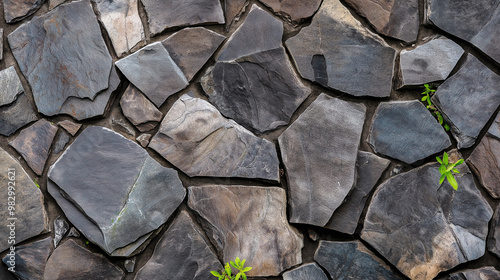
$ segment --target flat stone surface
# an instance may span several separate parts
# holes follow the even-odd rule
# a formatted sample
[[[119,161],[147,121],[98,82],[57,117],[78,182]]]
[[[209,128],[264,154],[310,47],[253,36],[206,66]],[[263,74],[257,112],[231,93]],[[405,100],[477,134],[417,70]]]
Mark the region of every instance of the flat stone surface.
[[[351,103],[321,94],[278,139],[289,185],[290,213],[290,222],[324,226],[330,219],[333,213],[342,203],[347,195],[353,187],[356,177],[356,159],[365,117],[366,107],[362,104]]]
[[[371,126],[368,142],[375,152],[411,164],[442,151],[451,145],[451,141],[444,129],[419,100],[401,101],[381,102],[375,113]]]
[[[118,61],[115,64],[128,80],[142,92],[159,108],[169,96],[185,88],[189,84],[181,69],[175,63],[172,59],[167,50],[163,47],[161,42],[157,42],[146,46],[133,54]]]
[[[51,10],[69,0],[50,0],[48,1],[49,3],[49,10]]]
[[[128,256],[136,249],[118,251],[128,246],[137,247],[144,243],[148,236],[165,222],[182,201],[185,195],[185,190],[182,185],[175,170],[163,167],[148,155],[146,151],[134,142],[129,140],[117,133],[102,127],[90,126],[85,129],[67,149],[65,153],[51,166],[48,177],[48,191],[56,200],[70,222],[82,232],[89,240],[97,245],[110,255]],[[106,186],[102,187],[102,182],[106,182]]]
[[[59,154],[62,150],[63,151],[68,142],[69,142],[70,138],[69,134],[62,130],[60,131],[59,131],[56,137],[55,143],[53,149],[53,151],[55,154]]]
[[[36,114],[27,96],[27,94],[23,93],[17,97],[16,101],[7,106],[0,107],[0,134],[5,136],[9,136],[14,133],[19,129],[24,126],[38,119]]]
[[[219,271],[222,267],[218,259],[203,236],[202,230],[198,228],[188,214],[184,209],[160,239],[155,247],[153,255],[145,265],[138,272],[135,279],[168,279],[191,280],[199,280],[206,279],[210,275],[210,271]]]
[[[176,101],[162,122],[158,132],[151,141],[149,147],[156,151],[171,163],[191,177],[197,176],[222,177],[259,178],[274,181],[279,181],[279,162],[274,144],[267,140],[256,136],[232,120],[224,118],[215,107],[206,101],[186,94]]]
[[[73,136],[75,136],[77,132],[78,132],[82,125],[71,121],[69,120],[65,120],[58,123],[58,125]]]
[[[326,269],[333,279],[386,279],[384,280],[403,279],[394,274],[387,265],[359,241],[344,242],[324,241],[320,241],[314,256],[314,260],[325,269]]]
[[[186,28],[179,31],[170,36],[161,42],[170,55],[173,60],[179,67],[189,82],[206,63],[219,47],[226,37],[210,30],[200,27],[196,27],[194,28]]]
[[[61,216],[58,216],[54,221],[54,248],[58,246],[59,243],[62,239],[66,233],[69,229],[69,225],[66,221],[65,218],[64,220]]]
[[[305,27],[295,36],[289,39],[285,43],[301,76],[306,79],[316,82],[326,87],[342,91],[351,95],[358,96],[389,97],[391,92],[394,63],[396,51],[385,43],[381,37],[373,33],[354,18],[349,11],[337,0],[325,0],[309,26]]]
[[[473,176],[464,164],[459,169],[462,173],[453,175],[458,183],[458,191],[454,190],[445,179],[443,185],[439,186],[439,163],[426,165],[390,178],[377,188],[367,212],[361,238],[370,244],[383,256],[409,278],[417,280],[422,279],[433,279],[439,272],[448,270],[462,263],[480,258],[485,252],[488,223],[492,216],[493,212],[488,203],[481,194],[475,185]]]
[[[14,273],[19,279],[42,279],[43,274],[45,269],[46,263],[52,250],[52,239],[50,237],[38,241],[18,246],[15,246],[15,259],[13,263],[9,263],[10,257],[9,253],[1,259],[8,268],[13,267]],[[10,265],[14,263],[14,266]]]
[[[485,136],[481,141],[467,160],[467,162],[479,179],[481,184],[488,192],[492,197],[496,199],[500,198],[500,140],[490,136]]]
[[[116,53],[120,57],[124,55],[124,53],[129,52],[132,48],[145,39],[143,27],[138,8],[138,0],[116,0],[112,1],[104,0],[92,0],[96,5],[97,10],[99,14],[99,18],[106,30],[110,38]]]
[[[118,267],[107,260],[103,255],[94,253],[83,247],[73,240],[71,239],[65,242],[54,251],[48,260],[43,278],[45,280],[64,280],[66,279],[81,280],[93,279],[98,280],[121,280],[124,276],[124,272]]]
[[[500,271],[496,270],[494,266],[490,266],[488,267],[481,267],[483,268],[465,270],[458,272],[450,274],[449,276],[444,278],[444,279],[449,280],[493,280],[500,279]]]
[[[324,227],[348,234],[354,234],[359,220],[368,198],[372,190],[380,178],[384,171],[388,168],[390,161],[379,157],[371,153],[362,151],[358,151],[358,155],[356,165],[357,180],[355,185],[348,195],[345,200],[335,211],[329,222]]]
[[[303,236],[294,228],[289,225],[286,219],[286,194],[284,189],[273,187],[227,186],[201,186],[197,187],[189,187],[188,206],[195,211],[202,217],[205,224],[204,228],[208,230],[207,234],[222,255],[224,263],[237,258],[246,259],[246,265],[253,267],[246,276],[266,276],[277,275],[285,270],[302,262],[301,250],[303,246]]]
[[[300,105],[310,94],[310,88],[306,87],[295,73],[291,64],[285,52],[284,48],[280,48],[262,52],[230,62],[217,62],[214,67],[209,69],[202,79],[202,86],[209,99],[220,111],[225,116],[231,118],[248,129],[259,134],[288,124],[292,115]]]
[[[124,265],[125,268],[128,273],[133,273],[135,269],[136,261],[136,257],[135,257],[125,260]]]
[[[492,116],[500,104],[500,75],[498,75],[484,65],[472,55],[468,55],[467,60],[458,72],[444,82],[437,90],[432,100],[443,116],[450,127],[459,149],[471,147],[474,143],[480,132]]]
[[[188,26],[200,24],[224,24],[224,14],[219,0],[188,0],[172,2],[171,1],[141,0],[147,14],[150,32],[153,36],[168,28]]]
[[[488,237],[487,243],[488,247],[488,250],[497,256],[500,257],[500,207],[497,206],[493,217],[491,223],[490,231]]]
[[[141,146],[145,148],[146,147],[149,145],[149,142],[152,136],[151,134],[141,134],[141,135],[136,138],[136,139],[140,144]]]
[[[239,21],[240,16],[245,10],[249,3],[249,1],[247,0],[232,0],[230,1],[224,1],[225,20],[226,24],[226,31],[230,31],[229,30],[231,26],[234,22]]]
[[[131,123],[136,126],[139,131],[143,132],[148,131],[155,128],[162,118],[163,114],[156,108],[154,104],[150,101],[132,84],[130,84],[122,96],[120,102],[120,106],[124,114]]]
[[[283,280],[328,280],[327,276],[325,274],[321,268],[315,263],[309,263],[296,268],[286,272],[283,275]]]
[[[15,101],[20,94],[24,92],[24,89],[13,65],[8,68],[0,71],[0,106],[8,105]]]
[[[258,0],[262,3],[273,10],[276,14],[289,21],[295,24],[297,24],[310,17],[317,11],[322,1],[320,0],[307,0],[303,1],[285,0]]]
[[[9,186],[14,187],[15,197],[15,221],[15,238],[16,244],[40,234],[48,229],[48,218],[44,206],[44,199],[42,194],[33,181],[25,171],[17,160],[10,156],[7,152],[0,148],[0,161],[5,169],[5,171],[0,173],[0,188],[1,198],[6,202],[0,205],[0,218],[5,222],[5,226],[0,227],[0,236],[5,237],[0,242],[0,252],[5,250],[11,246],[8,242],[11,230],[7,225],[10,221],[6,220],[10,217],[7,202],[13,199],[8,200],[9,190]],[[10,168],[15,169],[14,174],[8,172]]]
[[[13,23],[21,20],[35,13],[40,7],[43,4],[44,0],[4,0],[3,2],[4,14],[6,23]]]
[[[409,51],[405,50],[401,51],[400,59],[401,73],[399,79],[400,87],[411,85],[421,85],[427,83],[444,80],[447,78],[465,51],[460,46],[449,39],[442,37],[432,40]]]
[[[496,117],[494,121],[490,127],[487,132],[488,135],[497,138],[499,141],[500,139],[500,112]]]
[[[100,28],[89,0],[83,0],[60,6],[57,10],[53,10],[22,25],[8,35],[8,39],[12,52],[18,63],[21,70],[31,86],[35,102],[40,113],[51,116],[61,113],[62,107],[69,97],[94,99],[97,93],[109,87],[109,76],[112,66],[112,60],[101,34]]]

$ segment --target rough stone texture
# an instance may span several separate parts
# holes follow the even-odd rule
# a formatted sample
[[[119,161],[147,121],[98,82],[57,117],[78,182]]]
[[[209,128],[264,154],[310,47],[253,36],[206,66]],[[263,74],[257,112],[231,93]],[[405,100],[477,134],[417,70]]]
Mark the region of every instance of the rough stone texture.
[[[490,266],[488,267],[484,267],[476,269],[471,269],[458,272],[450,274],[449,276],[444,278],[444,279],[449,280],[495,280],[500,279],[500,271],[496,270],[494,266]]]
[[[210,30],[200,27],[193,28],[186,28],[179,31],[170,36],[161,42],[170,55],[172,59],[179,67],[184,74],[188,81],[191,81],[196,74],[206,63],[219,47],[226,37]]]
[[[465,165],[460,165],[461,174],[454,175],[458,183],[458,191],[454,190],[445,179],[443,185],[439,186],[439,164],[428,164],[391,178],[378,187],[368,209],[361,238],[369,243],[390,262],[411,279],[433,279],[439,272],[448,270],[462,263],[480,258],[485,252],[488,223],[492,216],[493,212],[488,203],[482,196],[475,184],[473,176]]]
[[[54,221],[54,248],[58,246],[59,243],[62,239],[69,228],[69,224],[67,223],[65,219],[64,219],[60,216],[58,216]]]
[[[44,0],[3,0],[4,15],[6,23],[13,23],[21,20],[35,13],[40,7],[43,4]]]
[[[321,268],[315,263],[308,263],[310,264],[306,264],[299,267],[286,272],[283,275],[283,280],[328,280],[327,276],[325,274]]]
[[[186,211],[182,211],[158,242],[156,246],[152,257],[140,270],[134,279],[161,279],[196,280],[208,279],[211,271],[219,271],[222,267],[217,257],[210,248],[201,231],[194,223]]]
[[[76,228],[72,227],[68,233],[67,237],[72,237],[79,238],[81,236],[79,232]]]
[[[19,135],[13,140],[9,142],[9,145],[13,147],[22,156],[33,171],[40,176],[42,173],[49,154],[49,150],[58,130],[57,126],[54,125],[44,119],[41,119],[29,127],[21,131]]]
[[[15,259],[13,268],[15,272],[14,274],[20,279],[41,280],[45,269],[46,263],[52,250],[52,241],[50,237],[38,241],[20,246],[16,246],[15,254]],[[9,268],[13,266],[9,263],[10,255],[5,255],[2,260]]]
[[[3,28],[0,28],[0,60],[4,59],[3,58]]]
[[[433,98],[433,102],[442,113],[445,120],[449,125],[453,135],[457,142],[457,146],[459,149],[471,147],[474,143],[480,132],[494,113],[500,104],[500,76],[493,72],[470,54],[465,63],[458,72],[444,82],[437,90]]]
[[[45,280],[63,280],[67,279],[80,280],[86,280],[90,279],[99,280],[121,280],[124,276],[124,272],[118,267],[110,262],[103,256],[99,254],[93,253],[87,249],[77,244],[74,240],[70,239],[57,248],[52,254],[48,260],[43,278]]]
[[[355,183],[356,159],[365,117],[366,108],[364,105],[347,102],[321,94],[278,139],[282,157],[286,170],[289,188],[290,202],[290,222],[324,226],[330,219],[334,211],[340,206]]]
[[[8,238],[10,235],[10,228],[6,225],[12,223],[8,218],[14,217],[18,220],[11,220],[15,222],[15,237],[16,245],[27,239],[38,235],[47,230],[48,230],[48,220],[44,205],[43,196],[41,192],[35,185],[33,181],[18,162],[0,147],[0,161],[5,171],[0,173],[0,190],[1,198],[5,203],[0,204],[0,219],[6,224],[0,228],[0,236],[4,237],[0,242],[0,252],[5,250],[11,246],[8,242]],[[9,191],[8,186],[15,187],[15,207],[14,216],[9,215],[8,206],[7,202],[13,199],[8,200]],[[15,174],[8,173],[9,168],[15,169]],[[8,178],[14,177],[14,181]]]
[[[13,65],[8,68],[0,71],[0,106],[8,105],[15,101],[20,94],[24,92],[24,89]],[[0,40],[2,39],[0,35]]]
[[[126,77],[133,84],[142,92],[159,108],[169,96],[181,90],[187,86],[188,82],[181,70],[172,59],[167,50],[163,47],[161,42],[157,42],[146,46],[133,54],[114,63]]]
[[[66,120],[59,122],[58,125],[68,132],[73,136],[75,136],[77,132],[78,132],[82,125],[68,120]]]
[[[311,17],[318,9],[322,1],[320,0],[306,0],[302,1],[286,0],[258,0],[262,3],[273,10],[276,14],[289,21],[295,24],[301,23],[304,19]]]
[[[491,222],[491,226],[487,242],[489,251],[500,257],[500,206],[497,206],[495,213]]]
[[[123,95],[120,101],[120,105],[124,114],[131,123],[136,126],[139,131],[143,132],[148,131],[155,128],[162,118],[163,114],[156,108],[154,104],[150,101],[131,83]]]
[[[53,151],[55,154],[59,154],[64,149],[68,142],[69,142],[70,138],[69,134],[62,130],[58,132],[54,146]]]
[[[106,0],[92,0],[96,5],[100,20],[104,26],[110,38],[116,53],[120,58],[125,53],[130,51],[132,48],[145,39],[143,27],[138,8],[138,0],[116,0],[112,1]]]
[[[141,0],[145,8],[148,17],[148,21],[150,32],[153,36],[168,28],[188,26],[199,24],[208,24],[213,23],[225,24],[223,11],[219,0],[195,0],[173,1]]]
[[[59,114],[64,103],[70,97],[94,99],[97,93],[109,87],[109,76],[112,66],[112,59],[103,40],[98,22],[90,4],[89,0],[83,0],[61,6],[57,9],[35,18],[19,27],[8,35],[9,44],[21,70],[31,86],[35,102],[39,111],[47,116],[51,116]]]
[[[299,34],[289,39],[285,43],[293,58],[301,76],[309,80],[314,81],[324,86],[357,96],[389,97],[391,92],[394,63],[396,51],[387,45],[380,37],[361,25],[338,0],[324,0],[321,7],[314,17],[311,24],[301,30]]]
[[[314,260],[320,265],[325,268],[333,279],[379,279],[390,280],[403,279],[393,273],[387,265],[380,259],[376,256],[359,241],[345,242],[320,241],[314,256]]]
[[[49,0],[49,10],[51,10],[69,0]]]
[[[148,155],[146,151],[134,142],[107,128],[91,126],[84,130],[49,170],[48,191],[56,200],[70,222],[75,226],[92,242],[99,246],[110,255],[127,256],[131,254],[144,243],[149,236],[165,222],[182,201],[185,195],[185,190],[182,185],[175,170],[163,167]],[[101,183],[106,182],[105,188]]]
[[[32,122],[37,120],[37,116],[27,96],[27,94],[23,93],[17,97],[16,101],[7,106],[0,107],[0,134],[5,136],[9,136],[15,132],[22,127]]]
[[[151,134],[141,134],[141,135],[136,138],[136,139],[140,144],[143,148],[147,147],[152,136]]]
[[[5,266],[1,265],[0,268],[0,279],[5,280],[18,280],[18,278],[13,275]]]
[[[356,164],[356,168],[357,180],[355,185],[344,201],[335,211],[332,217],[325,227],[334,230],[353,235],[358,225],[359,220],[369,195],[384,171],[388,168],[390,161],[379,157],[369,152],[359,151]]]
[[[226,24],[226,29],[227,33],[229,31],[231,26],[234,22],[239,21],[240,16],[245,10],[249,3],[249,1],[247,0],[232,0],[230,1],[224,1],[225,20]]]
[[[417,100],[411,101],[397,101],[380,103],[375,113],[371,127],[368,142],[375,152],[411,164],[442,151],[451,145],[451,141],[444,129],[425,107],[421,102]]]
[[[247,130],[233,121],[225,118],[207,101],[185,94],[177,101],[166,115],[157,134],[153,138],[149,146],[178,168],[190,176],[258,178],[274,181],[279,181],[279,162],[274,144],[265,139],[257,137]]]
[[[456,65],[461,56],[463,55],[464,51],[460,46],[449,39],[443,37],[432,40],[409,51],[405,50],[401,51],[400,59],[401,71],[399,79],[399,87],[411,85],[420,85],[431,82],[445,80]]]
[[[489,135],[496,138],[500,140],[500,112],[496,117],[494,121],[490,127],[487,132],[488,134]]]
[[[194,210],[203,218],[210,237],[217,248],[222,253],[224,263],[239,257],[246,260],[246,264],[254,268],[247,273],[248,276],[263,276],[278,275],[283,271],[302,262],[301,250],[303,246],[303,236],[294,228],[289,225],[286,219],[286,195],[285,190],[275,187],[225,186],[201,186],[199,187],[189,187],[188,206]]]
[[[479,179],[482,185],[494,199],[500,198],[500,139],[495,138],[487,135],[481,141],[467,160],[467,162]]]
[[[135,257],[125,260],[124,265],[125,268],[128,273],[133,273],[135,269],[136,261],[136,257]]]

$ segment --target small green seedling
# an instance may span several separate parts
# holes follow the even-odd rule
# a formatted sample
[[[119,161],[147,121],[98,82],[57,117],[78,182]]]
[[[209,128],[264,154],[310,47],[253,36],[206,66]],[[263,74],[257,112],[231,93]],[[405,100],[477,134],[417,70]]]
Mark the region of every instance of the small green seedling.
[[[449,131],[450,129],[449,125],[445,123],[443,118],[442,115],[432,103],[431,98],[434,94],[436,90],[431,88],[428,84],[424,84],[425,89],[423,93],[421,94],[425,96],[421,99],[424,103],[426,100],[427,104],[426,108],[430,110],[432,114],[436,116],[441,126],[442,124],[446,131]]]
[[[246,280],[247,278],[248,277],[244,274],[252,269],[252,267],[244,267],[245,259],[241,261],[240,261],[239,257],[237,257],[234,262],[230,260],[230,264],[239,271],[236,275],[232,275],[231,267],[230,266],[227,262],[224,268],[220,273],[216,271],[211,271],[211,274],[218,278],[218,280],[237,280],[241,279]]]
[[[33,180],[33,181],[36,186],[36,187],[40,189],[40,185],[38,184],[36,180]]]
[[[439,181],[440,185],[443,183],[445,178],[446,178],[452,187],[456,190],[458,189],[458,185],[456,180],[453,175],[453,173],[460,173],[455,167],[458,165],[463,163],[464,161],[465,160],[461,159],[454,163],[450,163],[449,160],[448,155],[445,151],[443,157],[441,161],[440,157],[436,157],[437,161],[442,165],[438,168],[441,174],[440,183]]]

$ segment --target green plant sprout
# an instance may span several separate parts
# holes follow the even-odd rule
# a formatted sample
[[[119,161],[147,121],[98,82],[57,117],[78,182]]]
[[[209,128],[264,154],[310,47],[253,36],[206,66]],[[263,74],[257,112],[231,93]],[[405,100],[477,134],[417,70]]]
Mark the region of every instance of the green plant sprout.
[[[36,180],[33,180],[34,183],[37,187],[38,188],[40,189],[40,185],[38,184]]]
[[[445,177],[446,178],[452,187],[456,190],[458,189],[458,184],[456,180],[453,175],[453,173],[460,173],[455,167],[458,165],[463,163],[464,161],[463,159],[459,159],[457,162],[453,163],[449,162],[448,153],[444,152],[443,158],[441,161],[440,157],[436,157],[437,161],[442,165],[439,167],[439,171],[441,174],[440,182],[440,186],[444,181]]]
[[[442,124],[446,131],[449,131],[450,129],[449,125],[445,123],[443,118],[442,115],[432,103],[431,98],[434,94],[436,90],[431,88],[428,84],[424,84],[425,89],[423,93],[421,94],[425,96],[420,100],[424,102],[427,101],[427,105],[426,108],[430,110],[432,114],[436,116],[441,126]]]
[[[252,269],[252,267],[244,267],[245,259],[241,261],[239,257],[236,257],[235,261],[230,261],[230,264],[239,271],[236,275],[232,275],[231,267],[230,266],[227,262],[224,268],[220,273],[216,271],[211,271],[211,274],[218,278],[218,280],[238,280],[241,278],[244,280],[248,279],[246,278],[248,277],[244,274]]]

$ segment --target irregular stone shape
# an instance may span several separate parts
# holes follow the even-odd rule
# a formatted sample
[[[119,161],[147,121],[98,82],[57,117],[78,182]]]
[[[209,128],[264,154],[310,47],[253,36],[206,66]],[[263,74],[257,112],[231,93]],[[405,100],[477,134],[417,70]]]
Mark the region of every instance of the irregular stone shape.
[[[128,273],[133,273],[135,269],[136,259],[136,257],[135,257],[125,260],[124,265],[125,268]]]
[[[6,136],[10,136],[19,129],[24,126],[38,119],[36,114],[27,96],[28,95],[24,93],[19,95],[16,101],[7,106],[0,107],[0,134]]]
[[[8,39],[12,52],[18,63],[21,70],[31,86],[35,102],[39,111],[45,115],[52,116],[60,113],[65,102],[70,97],[94,99],[97,93],[109,87],[109,76],[112,66],[112,60],[101,34],[100,28],[89,0],[83,0],[60,6],[57,10],[53,10],[22,25],[8,35]]]
[[[496,270],[494,266],[490,266],[488,267],[484,267],[476,269],[471,269],[458,272],[451,274],[447,277],[443,279],[452,280],[493,280],[500,279],[500,271]]]
[[[481,141],[467,160],[467,162],[479,179],[482,185],[494,199],[500,198],[500,140],[490,136],[485,136]]]
[[[62,239],[67,231],[68,231],[69,227],[68,223],[60,216],[58,216],[54,221],[54,248],[58,246],[59,243]]]
[[[181,90],[187,86],[188,82],[181,70],[172,59],[167,50],[163,47],[161,42],[157,42],[144,47],[133,54],[114,63],[126,77],[133,84],[142,92],[159,108],[169,96]]]
[[[68,142],[69,142],[70,138],[69,134],[63,131],[60,131],[57,136],[57,140],[55,141],[54,148],[53,150],[55,154],[59,154],[65,147]]]
[[[20,94],[24,92],[24,89],[18,76],[14,66],[8,68],[0,71],[0,106],[8,105],[15,101]]]
[[[308,263],[310,264],[306,264],[299,267],[286,272],[283,275],[283,280],[328,280],[327,276],[325,274],[322,269],[318,267],[319,266],[315,263]]]
[[[75,136],[77,132],[78,132],[82,125],[68,120],[66,120],[59,122],[58,125],[68,132],[73,136]]]
[[[362,104],[357,104],[344,101],[321,94],[278,139],[282,157],[285,166],[289,186],[290,204],[290,222],[324,226],[330,219],[334,211],[340,206],[355,183],[356,159],[365,117],[366,107]]]
[[[228,32],[231,26],[234,22],[239,21],[240,16],[244,11],[247,6],[248,6],[249,2],[248,0],[232,0],[230,1],[224,1],[224,5],[226,28],[226,32]]]
[[[148,131],[155,128],[162,118],[163,114],[156,108],[154,104],[150,101],[131,83],[123,95],[120,101],[120,105],[124,114],[131,123],[136,126],[139,131],[143,132]]]
[[[141,135],[136,138],[136,139],[140,144],[143,148],[147,147],[152,136],[151,134],[141,134]]]
[[[289,39],[285,43],[291,54],[301,76],[309,80],[314,81],[324,86],[357,96],[389,97],[391,92],[394,63],[396,51],[387,45],[380,36],[373,33],[356,20],[344,6],[337,0],[325,0],[309,26],[302,28],[299,34]]]
[[[196,0],[172,1],[140,0],[143,4],[148,17],[148,22],[151,35],[155,35],[163,31],[168,28],[188,26],[200,24],[208,24],[212,23],[224,24],[224,15],[219,0]]]
[[[182,201],[185,195],[185,190],[182,185],[175,170],[163,167],[148,155],[146,151],[134,142],[129,140],[117,133],[102,127],[90,126],[83,131],[49,170],[48,191],[56,200],[70,222],[82,232],[89,240],[100,247],[109,254],[119,256],[127,256],[144,243],[151,233],[159,228],[169,217]],[[101,183],[106,182],[105,188]],[[130,250],[125,246],[132,246]]]
[[[116,131],[123,132],[126,134],[127,134],[132,137],[135,137],[135,131],[133,127],[126,121],[120,118],[111,117],[111,123],[112,129]]]
[[[303,1],[285,0],[258,0],[262,3],[273,10],[276,14],[289,21],[295,24],[301,23],[304,19],[311,17],[318,9],[322,1],[320,0],[307,0]]]
[[[379,157],[369,152],[359,151],[358,153],[356,167],[357,180],[355,185],[345,200],[335,211],[329,222],[324,227],[348,234],[354,234],[359,220],[369,195],[384,171],[388,168],[390,161]]]
[[[97,10],[99,13],[99,18],[106,30],[110,38],[116,53],[120,58],[125,53],[130,51],[132,48],[145,39],[143,27],[141,19],[139,15],[138,6],[138,0],[117,0],[113,1],[101,0],[92,0],[96,5]]]
[[[124,276],[124,272],[118,267],[108,261],[105,257],[100,254],[93,253],[87,249],[79,245],[73,240],[70,239],[57,248],[50,257],[47,263],[45,271],[43,275],[43,280],[61,280],[65,279],[82,280],[90,279],[101,280],[121,280]]]
[[[28,279],[33,280],[38,279],[42,279],[43,274],[45,269],[46,263],[52,250],[52,241],[50,237],[38,241],[20,246],[16,246],[15,253],[15,260],[10,264],[10,255],[6,255],[2,260],[8,267],[14,270],[13,274],[20,279]]]
[[[3,0],[3,4],[5,20],[8,23],[13,23],[21,20],[35,13],[40,7],[43,4],[44,0]]]
[[[384,280],[403,279],[394,274],[387,265],[359,241],[345,242],[321,241],[315,253],[314,260],[320,265],[325,268],[333,279],[386,279]]]
[[[500,257],[500,207],[497,206],[495,213],[491,222],[490,232],[488,236],[487,244],[488,246],[488,250],[499,257]]]
[[[72,227],[71,228],[67,236],[68,237],[72,237],[79,238],[80,236],[80,234],[76,228]]]
[[[462,48],[451,40],[443,37],[434,39],[409,51],[405,50],[401,51],[400,59],[401,71],[399,79],[399,87],[411,85],[420,85],[431,82],[445,80],[451,72],[464,52]]]
[[[156,246],[152,257],[138,272],[135,279],[162,279],[197,280],[206,279],[210,275],[210,271],[219,271],[222,267],[217,257],[210,248],[201,231],[195,224],[186,211],[182,211],[158,242]]]
[[[494,113],[500,104],[500,76],[492,71],[473,56],[469,55],[466,61],[459,71],[451,77],[446,80],[437,90],[432,100],[441,113],[450,127],[459,149],[471,147],[474,143],[480,132]]]
[[[254,4],[242,25],[236,30],[223,47],[220,53],[216,59],[218,61],[231,61],[236,60],[239,58],[262,52],[279,48],[282,46],[283,28],[283,23],[278,20],[271,15]],[[250,40],[247,38],[253,38]]]
[[[274,181],[279,181],[279,162],[274,144],[265,139],[257,137],[250,132],[233,121],[225,118],[207,101],[186,94],[176,101],[162,122],[159,131],[150,142],[149,147],[156,151],[171,163],[191,177],[198,176],[221,177],[258,178]]]
[[[489,136],[491,136],[497,138],[499,141],[500,139],[500,112],[496,117],[494,121],[490,127],[487,132]]]
[[[19,135],[13,140],[9,142],[9,145],[13,147],[24,159],[33,171],[38,175],[42,175],[43,170],[49,154],[49,150],[57,132],[58,128],[44,119],[41,119],[29,127],[21,131]]]
[[[173,61],[177,64],[184,74],[188,81],[191,81],[196,74],[206,63],[219,47],[226,37],[210,30],[200,27],[194,28],[186,28],[179,31],[170,36],[161,42],[170,55]]]
[[[48,229],[48,218],[44,206],[44,200],[42,194],[33,181],[18,162],[0,147],[0,161],[5,170],[4,172],[0,172],[0,190],[5,203],[0,204],[0,219],[5,222],[5,226],[0,227],[0,236],[4,237],[0,242],[0,252],[10,248],[11,244],[8,244],[8,239],[11,235],[11,230],[6,224],[15,223],[15,229],[14,238],[9,238],[15,240],[16,244],[40,234]],[[14,193],[11,197],[15,197],[15,211],[12,211],[14,215],[10,215],[11,211],[8,208],[7,202],[13,199],[8,199],[9,191],[9,186],[15,188]],[[13,168],[15,174],[9,173]],[[10,218],[18,218],[15,220],[7,220]]]
[[[375,152],[411,164],[442,151],[451,145],[451,141],[444,129],[431,114],[420,101],[416,100],[410,101],[403,101],[381,102],[375,113],[371,127],[368,142]]]
[[[0,60],[4,59],[3,58],[3,30],[4,29],[0,28]]]
[[[481,194],[475,185],[473,176],[465,165],[461,166],[461,174],[454,175],[458,183],[458,191],[454,190],[445,179],[443,185],[439,184],[440,173],[438,163],[423,166],[390,178],[377,188],[367,212],[361,238],[369,243],[383,256],[407,276],[412,279],[433,279],[439,272],[448,270],[462,263],[480,258],[485,252],[488,223],[492,216],[493,212],[488,203]]]
[[[69,0],[49,0],[49,10],[51,10],[65,2]]]
[[[286,194],[284,189],[273,187],[226,186],[202,186],[198,187],[189,187],[188,206],[201,216],[206,224],[204,228],[208,228],[208,234],[217,248],[222,254],[225,263],[238,257],[246,260],[246,264],[254,268],[246,274],[250,276],[265,276],[278,275],[283,271],[302,262],[301,250],[303,246],[303,236],[294,228],[289,225],[286,219]]]

